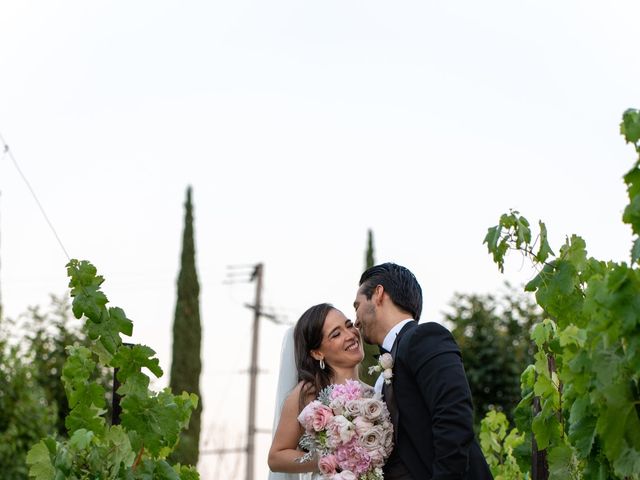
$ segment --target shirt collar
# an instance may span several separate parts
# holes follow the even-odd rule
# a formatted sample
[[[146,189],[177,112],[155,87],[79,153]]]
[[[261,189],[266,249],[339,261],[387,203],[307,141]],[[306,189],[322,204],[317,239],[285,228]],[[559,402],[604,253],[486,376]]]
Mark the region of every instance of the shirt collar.
[[[399,322],[388,332],[383,341],[382,346],[386,351],[391,351],[396,338],[399,333],[405,325],[411,321],[415,321],[411,318],[409,318]]]

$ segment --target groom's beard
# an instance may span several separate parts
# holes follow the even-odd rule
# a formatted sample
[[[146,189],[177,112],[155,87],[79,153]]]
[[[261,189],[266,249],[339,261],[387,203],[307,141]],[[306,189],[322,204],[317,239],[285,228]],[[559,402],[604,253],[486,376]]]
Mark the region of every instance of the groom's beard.
[[[360,322],[360,326],[359,330],[362,338],[366,343],[371,344],[377,344],[371,337],[371,333],[372,328],[376,321],[376,313],[375,308],[372,304],[363,314],[362,320]]]

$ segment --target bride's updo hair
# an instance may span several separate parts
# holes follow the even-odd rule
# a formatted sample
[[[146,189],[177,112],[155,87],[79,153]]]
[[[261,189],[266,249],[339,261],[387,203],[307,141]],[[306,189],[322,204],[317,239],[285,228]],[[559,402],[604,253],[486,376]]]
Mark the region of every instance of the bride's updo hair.
[[[309,396],[317,396],[320,391],[331,384],[331,378],[334,372],[331,366],[325,362],[325,368],[321,369],[318,361],[311,356],[311,351],[320,348],[323,337],[323,328],[325,320],[329,312],[335,308],[327,302],[311,307],[303,313],[297,322],[294,329],[295,361],[297,370],[298,382],[304,382],[300,394],[300,408],[304,407],[305,399]]]

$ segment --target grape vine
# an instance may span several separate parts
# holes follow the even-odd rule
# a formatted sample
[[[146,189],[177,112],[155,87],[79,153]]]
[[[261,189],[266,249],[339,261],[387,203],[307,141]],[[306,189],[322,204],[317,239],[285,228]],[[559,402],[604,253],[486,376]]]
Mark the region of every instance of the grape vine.
[[[531,335],[537,346],[534,365],[529,366],[521,377],[523,398],[516,410],[516,427],[523,432],[533,432],[538,449],[546,450],[550,478],[640,479],[640,268],[640,110],[629,110],[624,113],[620,129],[627,142],[633,145],[639,157],[624,177],[629,199],[623,215],[623,222],[631,226],[634,236],[629,263],[598,260],[588,256],[585,241],[575,234],[567,238],[556,255],[548,243],[546,225],[540,221],[538,237],[533,241],[530,223],[515,210],[502,215],[497,226],[489,228],[484,242],[502,272],[507,251],[519,251],[531,260],[539,272],[524,288],[534,293],[547,318],[533,329]],[[533,411],[534,398],[540,405],[538,413]]]
[[[150,379],[143,368],[159,378],[163,373],[153,350],[145,345],[123,345],[121,334],[131,336],[134,324],[119,307],[107,307],[108,300],[100,287],[104,280],[91,263],[73,259],[66,265],[70,283],[73,315],[77,318],[84,318],[86,331],[92,341],[90,347],[68,346],[70,355],[61,373],[70,407],[65,423],[69,435],[68,441],[60,441],[53,437],[47,437],[35,445],[28,454],[29,476],[38,480],[125,479],[194,480],[200,478],[194,467],[168,464],[166,458],[176,445],[181,430],[187,426],[192,410],[197,406],[198,396],[184,392],[174,396],[168,388],[160,392],[149,391]],[[118,369],[119,393],[122,397],[121,425],[108,425],[105,416],[105,388],[91,380],[92,374],[98,366]]]

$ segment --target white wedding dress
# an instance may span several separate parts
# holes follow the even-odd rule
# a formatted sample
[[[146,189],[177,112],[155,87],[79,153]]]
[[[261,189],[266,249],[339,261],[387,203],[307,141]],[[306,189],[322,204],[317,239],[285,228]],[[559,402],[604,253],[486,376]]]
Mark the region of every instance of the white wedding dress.
[[[293,331],[294,327],[291,327],[285,332],[282,344],[279,374],[276,394],[274,418],[272,433],[274,433],[278,424],[283,404],[288,395],[297,383],[297,375],[295,363],[295,352],[293,336]],[[303,474],[294,474],[274,472],[269,472],[268,480],[322,480],[322,476],[318,474],[307,473]]]

